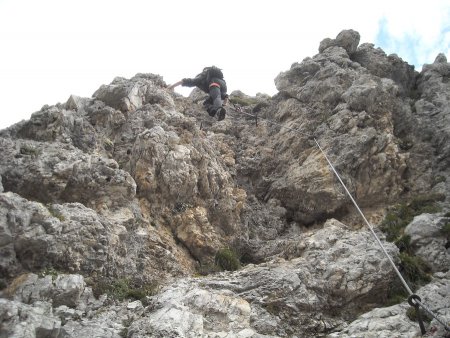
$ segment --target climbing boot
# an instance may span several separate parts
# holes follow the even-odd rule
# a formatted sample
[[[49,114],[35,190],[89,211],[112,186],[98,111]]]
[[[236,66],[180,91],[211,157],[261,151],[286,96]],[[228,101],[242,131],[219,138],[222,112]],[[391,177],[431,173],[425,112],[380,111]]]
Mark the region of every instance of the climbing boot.
[[[225,117],[226,113],[226,111],[224,107],[220,107],[222,108],[219,108],[218,119],[218,121],[222,121]]]
[[[207,111],[209,115],[209,116],[214,117],[216,115],[216,111],[213,107],[209,107],[207,110]]]

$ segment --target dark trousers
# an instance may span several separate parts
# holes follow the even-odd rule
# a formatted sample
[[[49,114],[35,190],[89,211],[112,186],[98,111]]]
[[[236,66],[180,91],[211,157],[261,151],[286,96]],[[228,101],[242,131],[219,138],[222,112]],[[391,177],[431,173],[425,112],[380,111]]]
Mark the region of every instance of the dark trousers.
[[[211,86],[210,88],[209,86],[209,97],[205,102],[206,110],[209,112],[216,112],[221,106],[222,108],[222,99],[220,91],[220,88],[215,86]]]

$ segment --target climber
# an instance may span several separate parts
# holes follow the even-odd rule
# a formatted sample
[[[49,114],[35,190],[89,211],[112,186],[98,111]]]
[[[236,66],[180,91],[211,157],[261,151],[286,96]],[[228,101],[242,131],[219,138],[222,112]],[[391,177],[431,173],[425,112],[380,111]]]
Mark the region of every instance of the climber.
[[[226,111],[224,107],[228,101],[227,87],[221,69],[215,66],[210,67],[205,67],[201,73],[194,78],[185,78],[169,86],[168,89],[173,90],[176,86],[180,85],[188,87],[196,87],[210,95],[203,103],[209,115],[213,117],[217,114],[219,122],[225,118]]]

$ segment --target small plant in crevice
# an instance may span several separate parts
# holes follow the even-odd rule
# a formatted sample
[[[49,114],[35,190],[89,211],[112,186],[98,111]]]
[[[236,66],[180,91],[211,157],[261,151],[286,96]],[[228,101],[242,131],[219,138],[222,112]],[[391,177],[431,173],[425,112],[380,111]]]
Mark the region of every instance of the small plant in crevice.
[[[396,206],[389,211],[380,226],[381,230],[386,234],[387,241],[394,242],[400,252],[399,257],[400,261],[399,266],[399,270],[410,287],[414,290],[422,285],[431,281],[430,273],[431,269],[423,259],[415,255],[411,243],[411,238],[404,233],[404,229],[412,221],[414,217],[423,213],[438,213],[440,209],[435,202],[442,200],[443,196],[439,194],[432,194],[419,196],[407,203],[403,203]],[[393,305],[405,301],[408,295],[402,283],[396,278],[391,284],[387,296],[386,305]]]
[[[446,223],[445,223],[440,230],[442,234],[446,237],[447,241],[446,245],[445,243],[445,248],[448,249],[450,248],[450,222]],[[448,217],[450,216],[445,216]]]
[[[432,271],[425,261],[419,257],[402,251],[399,256],[400,262],[398,266],[400,272],[409,286],[413,291],[418,289],[422,285],[431,281],[430,272]],[[399,278],[396,278],[390,283],[385,302],[386,307],[406,301],[409,295]]]
[[[103,294],[106,294],[113,299],[121,301],[125,299],[143,300],[146,296],[147,297],[155,295],[158,291],[159,287],[157,283],[139,284],[134,282],[127,278],[121,278],[113,280],[106,280],[99,281],[92,286],[93,290],[95,296],[98,297]]]
[[[218,272],[223,271],[223,270],[219,268],[216,264],[212,263],[202,263],[204,264],[200,264],[200,266],[198,270],[198,275],[196,275],[197,277],[200,276],[206,276],[210,274]]]
[[[103,143],[105,150],[110,151],[114,150],[114,142],[109,139],[110,138],[105,137],[103,141]]]
[[[408,293],[404,288],[400,281],[401,280],[395,279],[389,286],[389,287],[384,305],[386,306],[390,306],[398,304],[403,302],[407,300],[408,296]]]
[[[48,210],[51,215],[52,216],[58,219],[62,222],[64,222],[66,220],[63,214],[58,210],[50,204],[46,205],[46,206]]]
[[[46,267],[38,273],[38,275],[40,278],[44,278],[46,276],[50,276],[52,277],[52,281],[55,281],[58,276],[59,272],[53,267]]]
[[[404,234],[399,238],[394,241],[394,244],[398,247],[400,252],[404,252],[409,254],[413,254],[413,250],[411,244],[411,237],[408,235]]]
[[[225,271],[235,271],[241,268],[241,266],[250,263],[249,256],[248,248],[245,247],[236,242],[234,242],[229,245],[231,246],[224,247],[218,250],[215,255],[213,261],[200,262],[200,265],[198,269],[198,276],[205,276],[214,273]]]
[[[277,316],[281,313],[283,309],[283,305],[276,302],[271,302],[263,304],[264,309],[271,314]]]
[[[398,205],[388,212],[380,226],[381,230],[386,234],[386,239],[391,242],[394,241],[400,237],[403,230],[409,223],[413,218],[411,210],[404,204]]]
[[[381,230],[386,234],[386,240],[393,242],[400,238],[403,234],[404,228],[412,221],[414,217],[423,213],[438,213],[441,209],[436,204],[437,201],[441,201],[445,196],[438,194],[432,194],[419,196],[408,203],[403,203],[394,207],[388,212],[380,226]]]
[[[440,230],[443,235],[447,237],[447,239],[449,239],[450,241],[450,222],[449,222],[445,224],[444,224]]]
[[[123,329],[119,332],[119,336],[124,338],[128,337],[128,329],[131,325],[133,323],[134,319],[132,316],[127,316],[127,319],[125,319],[122,321]]]
[[[43,151],[30,145],[23,145],[22,147],[21,145],[19,152],[23,155],[28,155],[34,157],[35,157],[39,156],[42,152]]]
[[[434,194],[427,194],[418,196],[409,203],[410,209],[411,207],[414,213],[414,216],[424,213],[436,213],[441,211],[441,208],[435,204],[439,201],[445,200],[445,194],[436,193]]]
[[[417,311],[418,311],[415,307],[411,307],[407,310],[406,314],[408,318],[412,321],[418,322],[418,316]],[[432,317],[426,312],[421,310],[419,310],[421,314],[421,317],[423,321],[429,323],[432,321]]]
[[[406,151],[412,148],[414,144],[412,140],[410,139],[401,139],[399,143],[399,146],[401,150]]]
[[[237,104],[241,106],[248,106],[253,105],[258,103],[258,100],[255,99],[250,97],[244,97],[234,96],[230,98],[230,102],[234,104]]]
[[[431,269],[423,259],[410,253],[404,251],[399,254],[400,262],[398,266],[400,272],[409,286],[413,291],[417,290],[421,286],[431,281],[430,272],[431,274]],[[385,302],[386,307],[406,301],[409,295],[399,278],[396,278],[390,283]]]
[[[215,256],[215,265],[221,269],[223,270],[230,271],[234,271],[238,270],[241,266],[238,256],[236,252],[230,248],[223,248],[219,250],[218,250]]]
[[[414,286],[418,286],[431,281],[430,273],[431,269],[428,265],[423,259],[419,257],[405,252],[401,252],[399,256],[400,260],[399,268],[403,276]]]
[[[177,214],[182,213],[188,209],[191,208],[191,205],[187,203],[180,202],[176,202],[172,210],[173,214]]]
[[[433,177],[432,182],[432,186],[434,186],[440,183],[445,182],[446,182],[446,177],[441,175],[436,175],[438,176]]]

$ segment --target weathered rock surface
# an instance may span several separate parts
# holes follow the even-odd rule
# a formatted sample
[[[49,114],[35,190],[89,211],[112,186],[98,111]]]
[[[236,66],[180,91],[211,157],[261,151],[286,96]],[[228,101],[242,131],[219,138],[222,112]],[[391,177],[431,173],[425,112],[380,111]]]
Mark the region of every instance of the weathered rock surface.
[[[319,50],[320,53],[324,52],[327,48],[337,46],[343,48],[350,54],[355,52],[359,44],[360,38],[360,34],[353,30],[344,30],[339,33],[335,39],[331,39],[329,38],[325,39],[320,43]]]
[[[322,53],[299,64],[294,64],[289,71],[280,74],[275,81],[280,92],[289,97],[279,103],[274,117],[289,127],[300,129],[299,134],[280,129],[271,138],[278,152],[290,162],[283,168],[276,166],[277,175],[273,175],[270,171],[268,176],[273,177],[269,189],[270,195],[279,199],[292,211],[294,219],[303,222],[308,222],[338,214],[348,206],[348,200],[334,184],[335,180],[324,158],[310,138],[315,137],[335,164],[336,168],[344,177],[352,192],[362,205],[376,205],[384,201],[396,200],[406,189],[403,176],[408,168],[408,155],[400,150],[396,139],[392,117],[401,102],[398,96],[398,88],[392,80],[372,75],[358,63],[352,60],[345,49],[338,45],[324,49]],[[309,196],[300,202],[298,196]],[[279,170],[287,170],[280,175]]]
[[[281,259],[255,266],[251,265],[230,275],[223,274],[213,277],[190,280],[170,286],[153,299],[150,312],[147,317],[132,324],[129,330],[138,336],[148,335],[158,337],[177,335],[184,337],[192,337],[196,334],[203,337],[219,337],[228,334],[239,336],[259,337],[288,336],[307,334],[313,336],[337,326],[343,322],[333,314],[337,312],[345,316],[360,311],[348,300],[365,298],[367,303],[377,302],[386,289],[386,284],[392,277],[392,270],[374,242],[370,240],[370,233],[347,232],[344,225],[331,219],[324,228],[315,234],[307,234],[298,241],[300,257],[288,261]],[[389,250],[396,253],[391,245]]]
[[[379,48],[375,49],[373,44],[366,43],[359,46],[352,59],[358,63],[372,74],[382,78],[387,78],[392,80],[397,84],[400,95],[408,96],[412,95],[412,91],[414,88],[417,74],[414,70],[414,66],[408,64],[395,54],[387,55]]]
[[[377,308],[361,316],[342,331],[338,333],[329,335],[330,338],[335,337],[350,338],[350,337],[387,338],[396,336],[401,337],[415,338],[422,336],[417,324],[408,317],[407,312],[410,307],[407,302],[393,306],[384,308]],[[441,318],[447,318],[450,314],[450,310],[448,306],[448,296],[450,293],[450,274],[439,273],[435,275],[435,279],[430,283],[417,291],[423,302],[427,304],[429,309]],[[436,321],[436,319],[431,318],[431,322],[428,328],[427,337],[447,337],[446,332],[442,325]],[[424,312],[421,318],[427,318]]]
[[[349,301],[355,299],[366,299],[366,307],[378,303],[381,296],[387,290],[387,284],[392,277],[392,270],[368,232],[350,231],[340,222],[331,219],[322,230],[304,235],[299,241],[300,257],[290,260],[280,259],[256,266],[252,265],[232,274],[220,274],[214,277],[190,279],[170,285],[151,299],[141,318],[134,321],[128,328],[128,336],[133,337],[153,336],[158,337],[176,336],[185,337],[211,337],[229,335],[257,337],[286,336],[305,333],[312,335],[331,329],[343,323],[342,316],[349,316],[362,310]],[[54,312],[62,313],[61,305],[82,312],[80,317],[85,317],[91,305],[82,303],[90,297],[82,277],[78,275],[60,275],[53,281],[51,276],[40,278],[36,275],[29,275],[23,282],[7,292],[12,299],[8,306],[13,308],[18,301],[28,304],[47,302],[52,304]],[[64,333],[68,327],[77,332],[86,325],[86,321],[77,322],[71,318],[64,318],[61,329]],[[128,316],[132,317],[135,307],[128,306]],[[110,323],[110,330],[120,326],[120,322]],[[389,245],[389,251],[395,255],[395,246]],[[48,310],[47,315],[52,319],[52,311]]]
[[[440,201],[441,213],[418,215],[404,231],[410,238],[411,250],[430,265],[434,274],[431,283],[418,290],[420,297],[448,321],[449,253],[447,228],[450,205],[450,90],[449,85],[450,65],[441,53],[432,65],[425,65],[420,74],[398,56],[386,54],[369,43],[361,44],[358,31],[348,30],[320,43],[319,54],[297,63],[274,79],[279,93],[272,98],[262,94],[252,98],[236,90],[230,98],[242,106],[242,112],[229,109],[226,120],[218,122],[205,113],[201,104],[205,94],[195,89],[188,99],[169,91],[160,75],[138,74],[131,79],[117,78],[109,85],[102,85],[90,99],[72,95],[66,103],[43,107],[29,119],[0,132],[0,281],[3,289],[0,299],[0,337],[276,337],[367,337],[418,336],[418,325],[407,318],[405,303],[382,309],[396,274],[359,217],[317,145],[321,146],[376,229],[387,207],[423,194],[433,194]],[[91,287],[126,280],[135,285],[159,285],[159,293],[138,300],[116,300],[110,296],[94,297]],[[217,252],[225,247],[236,250],[243,266],[239,271],[216,273]],[[396,264],[399,250],[375,229]],[[443,328],[433,321],[426,327],[434,334],[443,334]],[[248,114],[258,114],[258,124]],[[196,272],[206,276],[194,278]]]
[[[4,171],[3,178],[3,183],[5,191],[13,191],[28,199],[44,203],[59,202],[79,202],[89,207],[99,210],[123,205],[134,198],[136,191],[136,185],[129,173],[121,170],[115,160],[85,153],[69,144],[53,143],[45,143],[20,139],[15,142],[9,139],[0,138],[0,141],[4,158],[2,165]]]
[[[423,214],[414,218],[414,219],[405,229],[405,234],[410,236],[411,245],[415,251],[415,254],[420,257],[435,271],[447,272],[450,268],[450,257],[449,238],[444,233],[444,226],[450,223],[450,217],[442,217],[437,215]]]

